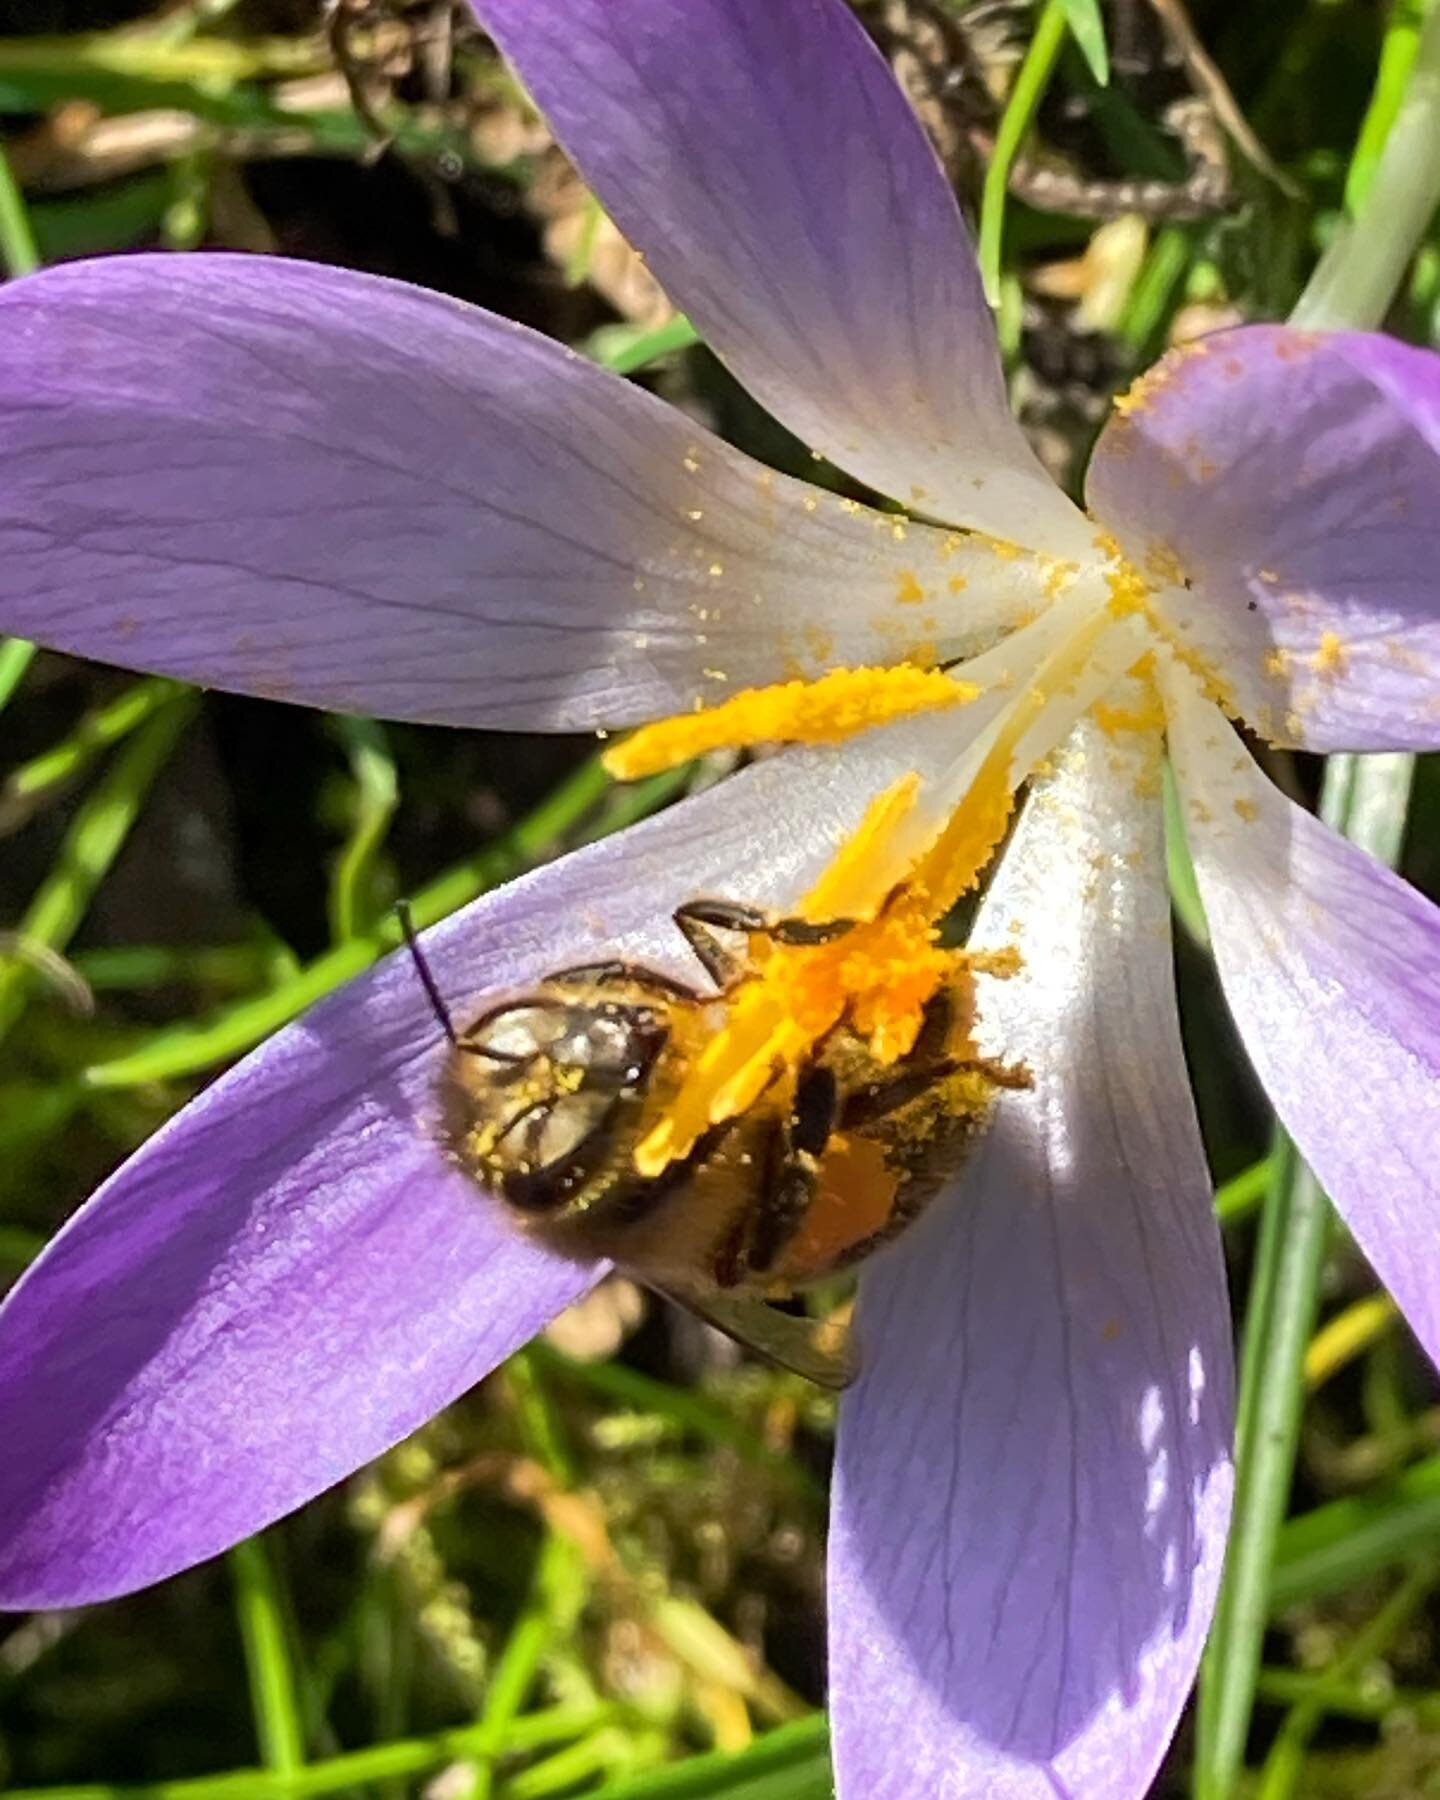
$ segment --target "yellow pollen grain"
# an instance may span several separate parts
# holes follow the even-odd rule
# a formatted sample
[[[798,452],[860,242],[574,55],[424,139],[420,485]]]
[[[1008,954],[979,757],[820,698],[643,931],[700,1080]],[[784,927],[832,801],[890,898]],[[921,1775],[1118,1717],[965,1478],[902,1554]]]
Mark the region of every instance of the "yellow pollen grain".
[[[1010,541],[996,538],[988,541],[988,547],[993,555],[999,560],[1007,562],[1017,560],[1022,554],[1020,546]]]
[[[1343,674],[1348,658],[1348,653],[1340,637],[1332,631],[1322,633],[1318,647],[1310,659],[1310,666],[1319,675],[1333,678]]]
[[[1246,798],[1236,798],[1233,804],[1235,813],[1246,823],[1255,823],[1260,817],[1260,809],[1254,802]]]
[[[686,511],[686,517],[693,522],[698,522],[702,520],[704,516],[703,509],[697,508],[693,508]]]
[[[951,575],[947,581],[947,589],[952,594],[959,594],[967,588],[968,582],[966,577],[959,575]]]
[[[718,705],[644,726],[605,753],[605,767],[616,779],[630,780],[662,771],[714,749],[746,747],[765,742],[835,743],[870,727],[922,713],[962,705],[977,697],[979,689],[940,671],[905,665],[835,670],[813,681],[795,680],[765,687],[746,689]]]
[[[1285,648],[1276,646],[1266,652],[1263,665],[1265,674],[1272,678],[1283,678],[1287,673],[1290,661],[1290,653]]]
[[[1111,736],[1128,733],[1162,730],[1166,721],[1163,703],[1153,686],[1145,701],[1140,705],[1128,707],[1099,702],[1092,707],[1091,715],[1102,731]]]
[[[1166,543],[1158,541],[1150,546],[1146,554],[1145,565],[1146,571],[1155,581],[1177,587],[1188,586],[1188,578],[1183,565],[1174,549]]]
[[[901,571],[900,583],[896,600],[901,604],[915,604],[923,602],[926,597],[926,591],[911,568]]]
[[[717,561],[711,563],[708,567],[708,573],[710,577],[715,578],[723,576],[724,572],[724,565]]]
[[[1135,566],[1122,558],[1106,572],[1105,578],[1109,591],[1109,611],[1117,618],[1146,612],[1152,590],[1145,578]]]

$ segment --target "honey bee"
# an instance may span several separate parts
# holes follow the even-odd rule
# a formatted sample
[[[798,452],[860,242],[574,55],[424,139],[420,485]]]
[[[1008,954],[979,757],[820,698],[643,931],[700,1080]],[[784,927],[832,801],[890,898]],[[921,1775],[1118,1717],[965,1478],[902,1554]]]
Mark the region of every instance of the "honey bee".
[[[441,1136],[453,1161],[503,1204],[518,1226],[556,1252],[585,1260],[604,1259],[768,1357],[827,1387],[844,1387],[857,1370],[844,1334],[773,1304],[859,1263],[918,1217],[983,1125],[996,1087],[1024,1084],[1023,1074],[956,1051],[971,1024],[969,991],[957,985],[936,990],[909,1054],[884,1066],[844,1019],[826,1035],[796,1072],[781,1073],[752,1106],[709,1130],[657,1176],[638,1173],[632,1156],[746,967],[724,940],[761,934],[783,944],[822,944],[852,929],[854,921],[777,918],[726,900],[697,899],[677,909],[673,919],[716,987],[710,994],[636,963],[612,959],[555,970],[526,992],[496,1000],[462,1029],[456,1029],[403,912],[407,942],[451,1051],[439,1087]]]

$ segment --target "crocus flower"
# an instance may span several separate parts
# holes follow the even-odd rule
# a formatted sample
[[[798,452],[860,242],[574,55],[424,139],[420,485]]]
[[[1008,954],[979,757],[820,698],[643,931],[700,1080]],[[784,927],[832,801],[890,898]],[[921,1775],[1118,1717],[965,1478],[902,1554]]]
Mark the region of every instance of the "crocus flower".
[[[1439,1347],[1440,915],[1265,781],[1225,714],[1280,744],[1365,750],[1439,742],[1440,364],[1381,337],[1241,328],[1164,361],[1120,404],[1092,461],[1087,518],[1048,482],[1012,420],[974,262],[951,192],[889,72],[838,0],[480,0],[479,11],[612,215],[730,368],[807,444],[908,510],[884,514],[765,470],[644,394],[515,325],[405,286],[266,258],[142,257],[60,268],[0,292],[0,628],[112,662],[314,705],[464,725],[582,728],[651,722],[619,754],[630,769],[709,744],[781,738],[793,746],[663,815],[478,901],[427,937],[436,978],[462,1021],[486,995],[613,949],[695,979],[668,913],[698,893],[790,908],[850,866],[879,894],[948,833],[951,889],[973,878],[1023,781],[1032,792],[981,911],[972,946],[1019,953],[1013,977],[980,983],[982,1045],[1030,1070],[950,1189],[860,1280],[861,1379],[842,1401],[832,1537],[831,1702],[843,1800],[1141,1795],[1165,1748],[1192,1678],[1218,1576],[1230,1489],[1230,1331],[1219,1243],[1177,1032],[1160,827],[1160,750],[1168,740],[1224,988],[1249,1053],[1278,1110],[1432,1354]],[[386,1448],[483,1375],[598,1277],[516,1238],[426,1130],[445,1044],[403,955],[319,1005],[191,1104],[82,1209],[18,1288],[3,1316],[0,1592],[12,1607],[89,1601],[159,1579],[255,1531]],[[876,830],[875,798],[904,792],[903,829]]]

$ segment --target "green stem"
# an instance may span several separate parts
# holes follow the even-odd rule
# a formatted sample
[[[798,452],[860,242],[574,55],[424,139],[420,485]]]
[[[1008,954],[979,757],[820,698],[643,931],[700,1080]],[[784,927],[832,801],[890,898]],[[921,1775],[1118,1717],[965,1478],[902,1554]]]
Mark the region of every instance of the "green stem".
[[[1005,106],[983,187],[978,240],[978,258],[987,298],[994,309],[1000,302],[1003,231],[1010,172],[1047,89],[1068,30],[1064,0],[1047,0]]]
[[[196,696],[181,689],[129,742],[76,813],[56,859],[16,928],[22,944],[57,953],[64,951],[130,831],[148,791],[193,715]],[[34,973],[34,957],[15,956],[0,964],[0,1037],[20,1016]]]
[[[0,710],[4,707],[13,696],[34,658],[37,648],[33,643],[19,638],[8,638],[0,642]]]
[[[139,1784],[96,1783],[6,1790],[6,1800],[307,1800],[396,1779],[421,1776],[471,1756],[481,1727],[471,1725],[416,1739],[396,1741],[333,1757],[287,1775],[255,1767],[196,1777]],[[583,1735],[605,1715],[589,1704],[582,1707],[566,1705],[535,1712],[515,1722],[505,1738],[506,1754],[530,1752]],[[780,1739],[786,1734],[779,1730],[769,1735]]]
[[[29,819],[57,790],[83,772],[107,750],[137,729],[179,691],[176,684],[162,677],[149,677],[133,684],[112,701],[87,713],[68,737],[15,770],[0,788],[0,831],[12,831]]]
[[[355,790],[353,825],[332,873],[329,911],[332,939],[339,944],[360,936],[374,924],[370,902],[373,873],[399,800],[397,772],[383,727],[369,718],[341,716],[332,721],[349,757]]]
[[[0,258],[11,277],[28,274],[39,268],[41,261],[25,201],[4,150],[0,145]]]
[[[264,1540],[254,1537],[235,1546],[229,1558],[234,1581],[237,1616],[242,1639],[259,1749],[265,1767],[278,1775],[289,1776],[303,1768],[305,1761],[304,1730],[279,1585]]]
[[[246,1051],[399,944],[393,924],[385,921],[330,950],[275,987],[210,1015],[154,1034],[137,1051],[91,1067],[83,1075],[88,1086],[99,1088],[129,1087],[204,1071]],[[557,839],[576,832],[581,821],[610,790],[610,780],[596,758],[585,764],[507,835],[450,870],[411,897],[416,925],[426,928],[555,851]],[[611,809],[603,822],[614,831],[678,793],[688,779],[688,770],[678,770],[626,791],[624,804]]]
[[[1432,8],[1419,34],[1409,78],[1378,161],[1359,178],[1359,204],[1354,218],[1343,226],[1320,259],[1290,322],[1307,329],[1366,328],[1380,324],[1440,201],[1440,9]],[[1366,155],[1373,158],[1373,145],[1366,145]]]

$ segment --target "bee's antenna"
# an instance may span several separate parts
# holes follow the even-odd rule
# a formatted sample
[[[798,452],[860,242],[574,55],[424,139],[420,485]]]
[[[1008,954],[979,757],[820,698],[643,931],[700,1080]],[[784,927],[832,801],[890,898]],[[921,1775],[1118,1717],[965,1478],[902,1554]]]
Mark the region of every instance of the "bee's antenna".
[[[408,900],[402,899],[396,902],[394,909],[418,976],[434,1014],[451,1046],[458,1046],[458,1036],[450,1013],[419,943]]]

